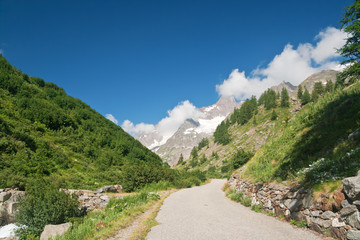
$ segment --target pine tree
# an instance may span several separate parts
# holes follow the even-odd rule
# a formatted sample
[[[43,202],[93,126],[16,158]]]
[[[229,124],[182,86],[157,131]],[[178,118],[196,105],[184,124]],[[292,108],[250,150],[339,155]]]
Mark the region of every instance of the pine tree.
[[[179,165],[183,163],[184,161],[183,155],[181,152],[181,154],[178,161],[177,165]]]
[[[305,90],[303,94],[302,95],[301,100],[301,104],[304,105],[305,105],[311,101],[311,97],[309,92],[305,86]]]
[[[315,82],[314,87],[313,93],[315,90],[318,95],[323,95],[324,91],[324,88],[321,82]]]
[[[326,92],[332,92],[334,89],[334,83],[331,81],[327,81],[327,83],[325,89]]]
[[[300,101],[301,99],[303,94],[303,90],[301,85],[298,86],[297,96]]]
[[[278,116],[275,110],[273,110],[271,116],[271,120],[276,120]]]
[[[289,96],[288,92],[286,88],[283,88],[281,92],[281,107],[289,107],[290,103],[289,105]]]

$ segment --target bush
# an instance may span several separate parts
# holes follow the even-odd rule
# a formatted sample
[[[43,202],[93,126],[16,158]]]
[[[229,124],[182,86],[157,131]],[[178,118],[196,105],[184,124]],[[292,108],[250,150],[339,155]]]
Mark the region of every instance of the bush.
[[[27,235],[34,235],[39,236],[43,230],[44,226],[48,224],[59,224],[67,222],[71,218],[80,216],[79,204],[75,196],[71,196],[62,191],[60,191],[53,185],[41,179],[37,179],[32,181],[26,188],[27,194],[20,203],[19,210],[16,216],[16,221],[20,224],[28,226],[28,228],[24,229],[20,233],[22,236]]]

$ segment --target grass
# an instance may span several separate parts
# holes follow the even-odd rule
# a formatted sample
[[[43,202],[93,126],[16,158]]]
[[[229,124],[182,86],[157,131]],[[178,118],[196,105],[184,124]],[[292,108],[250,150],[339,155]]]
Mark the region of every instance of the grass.
[[[263,206],[260,204],[255,204],[251,207],[251,211],[252,210],[259,213],[263,211]]]
[[[238,192],[232,189],[230,189],[226,194],[226,196],[230,198],[232,200],[236,202],[238,202],[242,204],[247,207],[251,206],[251,199],[247,196],[240,192]]]
[[[111,199],[105,209],[94,211],[85,217],[74,222],[74,226],[67,232],[63,236],[54,238],[57,240],[69,240],[92,239],[103,239],[111,236],[117,231],[128,226],[133,222],[135,218],[143,213],[157,201],[160,199],[159,195],[155,193],[147,193],[143,192],[135,195],[131,195],[118,199]]]
[[[305,220],[301,220],[300,222],[296,220],[292,219],[291,221],[291,225],[292,224],[299,227],[303,228],[307,228],[307,225]]]

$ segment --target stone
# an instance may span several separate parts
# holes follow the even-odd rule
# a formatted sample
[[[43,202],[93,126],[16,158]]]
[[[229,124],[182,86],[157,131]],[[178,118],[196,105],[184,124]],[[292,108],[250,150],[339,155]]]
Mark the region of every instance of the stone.
[[[333,196],[334,200],[334,204],[333,202],[335,208],[338,210],[341,208],[342,204],[341,205],[342,201],[346,200],[345,199],[345,195],[341,192],[336,190],[335,192],[334,190],[334,194]]]
[[[336,239],[346,240],[347,236],[346,238],[346,233],[344,229],[342,228],[336,228],[332,227],[330,228],[329,228],[331,236]]]
[[[309,209],[305,209],[303,212],[304,215],[310,215],[310,210]]]
[[[323,219],[328,220],[334,218],[336,216],[335,213],[334,213],[331,211],[325,211],[320,217]]]
[[[356,230],[349,230],[347,233],[347,239],[350,240],[360,240],[360,231]]]
[[[339,213],[341,217],[344,217],[353,213],[357,211],[357,207],[354,205],[351,205],[347,206],[341,209]]]
[[[353,204],[354,205],[359,209],[360,209],[360,201],[358,200],[356,201],[354,201]]]
[[[100,193],[109,192],[117,193],[115,192],[117,192],[121,193],[122,191],[122,187],[119,185],[108,185],[106,186],[105,186],[101,188],[94,192],[98,194]]]
[[[345,222],[340,221],[339,218],[334,218],[332,221],[332,227],[337,228],[344,227],[346,225]]]
[[[309,226],[310,229],[317,232],[321,234],[323,234],[323,232],[321,228],[318,224],[314,223],[311,223]]]
[[[311,208],[312,206],[312,200],[313,200],[311,191],[308,191],[305,196],[303,200],[303,204],[304,208]]]
[[[312,222],[317,224],[325,228],[327,228],[331,226],[332,222],[329,220],[324,220],[320,218],[312,217]]]
[[[311,214],[311,216],[315,217],[319,217],[321,212],[319,211],[312,211]]]
[[[360,229],[360,225],[359,212],[357,211],[353,213],[352,214],[347,216],[346,219],[347,224],[355,228]]]
[[[267,200],[264,205],[264,207],[269,209],[273,209],[272,204],[273,203],[269,200]]]
[[[354,141],[359,137],[360,137],[360,129],[359,129],[355,130],[355,131],[348,135],[348,139]]]
[[[46,240],[50,238],[50,237],[54,237],[53,238],[58,235],[60,236],[64,234],[71,226],[71,223],[63,223],[65,224],[53,225],[46,225],[43,232],[41,233],[40,240]]]
[[[16,212],[18,208],[19,204],[18,202],[12,202],[8,204],[7,209],[8,214],[14,215]]]
[[[352,201],[360,200],[360,176],[354,176],[356,177],[351,177],[343,179],[342,184],[343,182],[343,190],[347,197]]]
[[[298,212],[294,212],[290,214],[291,219],[293,219],[299,222],[300,222],[305,219],[305,217],[302,213]]]
[[[282,203],[281,204],[280,202],[279,207],[283,209],[287,207]]]
[[[0,202],[5,202],[6,201],[11,197],[11,193],[9,192],[1,192],[0,195]]]
[[[292,212],[298,210],[300,210],[303,205],[302,200],[298,199],[287,199],[286,201],[285,199],[284,205]]]
[[[349,204],[348,199],[347,201],[346,199],[341,202],[341,207],[344,208],[350,205],[350,202]]]

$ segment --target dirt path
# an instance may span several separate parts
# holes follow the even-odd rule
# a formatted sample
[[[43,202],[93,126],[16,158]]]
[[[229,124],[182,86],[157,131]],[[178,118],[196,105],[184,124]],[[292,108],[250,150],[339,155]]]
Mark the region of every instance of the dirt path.
[[[226,198],[224,193],[221,189],[226,180],[214,180],[209,184],[189,189],[185,189],[174,193],[166,199],[156,219],[161,224],[152,228],[146,239],[149,240],[209,240],[213,240],[264,239],[279,239],[311,240],[322,239],[308,230],[296,228],[289,224],[263,214],[254,212],[247,208]]]

